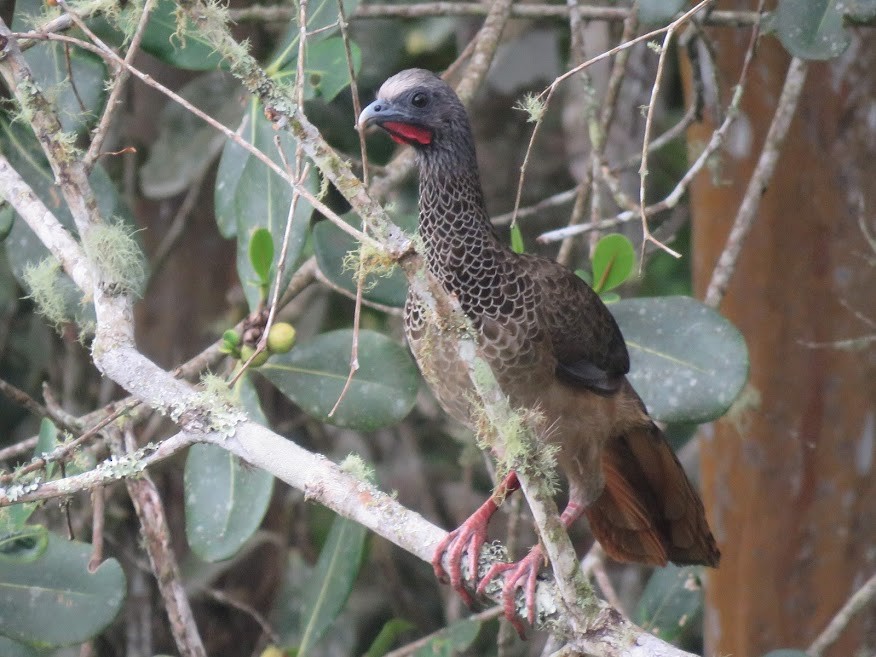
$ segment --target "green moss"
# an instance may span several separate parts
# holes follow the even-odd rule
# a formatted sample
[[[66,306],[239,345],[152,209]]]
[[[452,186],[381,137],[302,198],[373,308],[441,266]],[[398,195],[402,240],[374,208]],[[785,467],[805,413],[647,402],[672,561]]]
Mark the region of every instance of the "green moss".
[[[532,93],[528,93],[515,105],[515,109],[523,111],[528,115],[527,122],[537,123],[541,121],[543,117],[547,107],[546,103],[537,95]]]
[[[357,454],[351,453],[340,464],[340,469],[345,472],[364,482],[373,484],[375,481],[375,470],[369,465]]]
[[[110,222],[93,226],[88,232],[83,241],[83,247],[90,260],[97,266],[102,280],[113,287],[117,292],[139,296],[144,285],[146,274],[146,265],[144,256],[128,227],[119,219]]]
[[[66,313],[66,304],[60,282],[60,264],[53,257],[49,257],[36,264],[29,264],[24,268],[23,276],[26,287],[30,290],[29,298],[33,299],[39,313],[45,317],[56,329],[69,320]]]

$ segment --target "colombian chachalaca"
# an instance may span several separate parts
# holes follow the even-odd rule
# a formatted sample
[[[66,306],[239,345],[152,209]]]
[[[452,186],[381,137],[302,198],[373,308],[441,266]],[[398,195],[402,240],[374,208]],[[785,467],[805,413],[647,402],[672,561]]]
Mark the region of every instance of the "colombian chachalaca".
[[[583,514],[606,553],[615,559],[663,566],[668,562],[717,566],[720,555],[705,518],[703,505],[660,429],[654,423],[626,377],[630,357],[616,321],[595,292],[571,271],[548,259],[514,252],[496,235],[485,206],[473,138],[466,110],[450,86],[431,72],[411,68],[388,79],[359,118],[360,128],[376,124],[397,142],[414,147],[419,173],[419,228],[429,272],[457,302],[476,330],[479,348],[512,407],[534,419],[543,439],[558,447],[557,461],[569,484],[568,503],[560,518],[567,528]],[[405,309],[405,331],[414,356],[439,401],[450,415],[473,429],[479,420],[468,367],[459,360],[455,337],[430,318],[415,295],[409,294]],[[501,500],[520,485],[512,471],[488,500],[441,544],[432,562],[439,579],[446,580],[470,603],[460,570],[464,553],[468,554],[473,574],[486,536],[486,526]],[[506,615],[522,630],[513,605],[517,588],[525,588],[528,620],[533,623],[535,579],[545,557],[537,545],[519,563],[494,565],[479,582],[478,591],[499,574],[506,573],[503,594]],[[441,565],[446,553],[449,573]]]

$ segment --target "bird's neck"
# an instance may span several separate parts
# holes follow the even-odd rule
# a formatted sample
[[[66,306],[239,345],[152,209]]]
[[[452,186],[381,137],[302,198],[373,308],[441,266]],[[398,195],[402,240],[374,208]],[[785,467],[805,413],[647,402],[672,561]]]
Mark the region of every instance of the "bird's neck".
[[[464,287],[486,284],[477,277],[491,277],[493,272],[489,264],[504,256],[507,249],[499,239],[490,221],[486,208],[473,147],[459,151],[424,155],[419,156],[420,210],[419,230],[424,242],[429,269],[444,285],[449,292],[459,295]]]

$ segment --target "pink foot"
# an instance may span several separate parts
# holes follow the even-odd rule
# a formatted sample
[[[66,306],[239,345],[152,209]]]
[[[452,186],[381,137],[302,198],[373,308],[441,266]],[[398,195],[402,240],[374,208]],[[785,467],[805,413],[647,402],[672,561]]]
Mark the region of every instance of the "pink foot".
[[[505,616],[517,631],[521,639],[525,639],[525,630],[516,609],[516,593],[518,589],[524,589],[526,618],[531,626],[535,621],[535,597],[538,572],[545,561],[541,547],[536,545],[531,550],[527,556],[515,563],[497,563],[492,566],[481,581],[477,589],[478,594],[482,594],[491,581],[501,574],[505,573],[502,595],[502,602]]]
[[[486,541],[488,521],[497,508],[490,499],[458,528],[447,535],[438,546],[432,560],[433,569],[438,580],[446,584],[448,580],[452,587],[470,608],[473,604],[474,600],[464,586],[461,566],[465,552],[469,558],[469,570],[473,583],[477,585],[477,566],[481,548]],[[446,554],[449,569],[444,569],[443,560]]]
[[[445,584],[449,580],[452,587],[469,607],[475,602],[464,586],[461,566],[464,553],[468,554],[470,576],[475,587],[478,583],[478,562],[481,550],[487,538],[487,527],[491,518],[498,508],[497,499],[501,501],[506,496],[520,487],[515,473],[511,472],[504,479],[490,498],[458,528],[447,535],[437,547],[431,562],[437,579]],[[446,571],[443,563],[446,554],[448,567]]]

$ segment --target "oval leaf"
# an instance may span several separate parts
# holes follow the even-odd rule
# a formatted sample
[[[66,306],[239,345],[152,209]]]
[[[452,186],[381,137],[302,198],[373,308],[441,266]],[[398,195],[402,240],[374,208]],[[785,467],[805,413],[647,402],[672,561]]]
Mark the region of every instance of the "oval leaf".
[[[385,336],[372,331],[362,330],[359,334],[359,368],[335,414],[328,418],[329,413],[339,398],[349,372],[352,337],[352,330],[340,330],[320,335],[286,354],[274,356],[258,371],[310,415],[324,422],[366,431],[393,424],[404,418],[413,406],[419,385],[419,374],[407,350]]]
[[[189,449],[184,474],[186,534],[190,547],[203,560],[211,562],[231,558],[257,530],[266,512],[273,492],[274,478],[271,474],[244,463],[227,451],[216,445],[198,444]],[[240,378],[233,392],[253,420],[266,424],[266,419],[258,403],[258,397],[250,380],[247,376]]]
[[[324,220],[316,224],[313,229],[314,243],[314,251],[320,271],[334,284],[352,294],[356,294],[356,272],[349,269],[346,265],[348,254],[357,252],[358,244],[353,238],[328,220]],[[406,278],[400,268],[396,268],[388,275],[367,275],[364,282],[363,297],[374,302],[393,307],[403,307],[406,299],[408,287]],[[357,215],[349,213],[341,217],[348,223],[358,229],[362,226]],[[408,221],[399,223],[405,229],[415,227],[416,218],[407,217]]]
[[[629,378],[654,418],[667,422],[706,422],[721,416],[736,398],[747,380],[749,364],[747,351],[743,337],[735,327],[711,308],[692,298],[679,296],[622,300],[609,306],[623,333],[630,353],[631,367]]]
[[[637,622],[654,634],[666,641],[673,642],[681,636],[687,634],[700,617],[704,602],[704,596],[699,574],[701,569],[689,566],[685,567],[671,565],[653,571],[639,601],[636,611]]]
[[[298,657],[305,657],[313,647],[325,634],[343,608],[360,570],[366,531],[362,525],[341,517],[336,517],[332,524],[325,544],[321,552],[317,563],[305,587],[302,601],[301,626],[301,641],[297,653]]]
[[[252,267],[262,284],[267,285],[270,281],[271,266],[274,258],[274,244],[272,235],[266,228],[257,228],[252,234],[249,244],[249,257]]]
[[[49,534],[48,547],[41,558],[31,563],[10,563],[0,559],[0,634],[26,644],[48,646],[60,646],[83,642],[98,634],[113,621],[120,609],[125,596],[126,588],[124,573],[115,558],[104,561],[94,573],[89,573],[87,568],[91,553],[91,546],[78,542],[64,540],[53,534]]]
[[[850,43],[851,37],[843,25],[843,4],[834,0],[780,0],[775,10],[773,25],[784,47],[793,55],[804,59],[817,60],[833,59],[843,53]]]
[[[592,259],[593,277],[594,283],[593,287],[596,292],[601,294],[616,287],[626,281],[632,272],[635,264],[635,251],[630,240],[620,233],[614,233],[603,236],[596,245]]]

